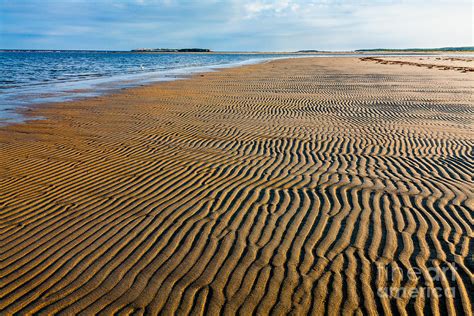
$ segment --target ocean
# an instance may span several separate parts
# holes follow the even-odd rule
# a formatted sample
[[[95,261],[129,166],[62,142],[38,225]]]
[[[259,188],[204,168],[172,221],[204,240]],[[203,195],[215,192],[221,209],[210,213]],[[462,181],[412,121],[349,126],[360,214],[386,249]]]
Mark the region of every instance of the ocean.
[[[4,123],[21,121],[25,118],[15,111],[19,108],[41,103],[60,102],[101,95],[120,89],[158,81],[174,80],[185,77],[191,73],[210,71],[220,68],[261,62],[267,60],[287,57],[292,55],[272,54],[172,54],[160,54],[87,52],[63,52],[0,52],[0,124]]]

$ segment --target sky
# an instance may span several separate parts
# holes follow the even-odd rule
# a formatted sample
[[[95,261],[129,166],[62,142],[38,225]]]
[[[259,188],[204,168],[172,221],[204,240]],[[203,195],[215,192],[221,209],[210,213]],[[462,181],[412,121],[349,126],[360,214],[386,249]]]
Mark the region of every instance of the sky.
[[[350,50],[364,48],[392,48],[473,46],[474,24],[473,20],[474,0],[256,0],[108,0],[0,0],[0,49],[75,49],[128,50],[136,48],[177,48],[194,47],[207,48],[217,51],[293,51],[305,49],[330,50]]]

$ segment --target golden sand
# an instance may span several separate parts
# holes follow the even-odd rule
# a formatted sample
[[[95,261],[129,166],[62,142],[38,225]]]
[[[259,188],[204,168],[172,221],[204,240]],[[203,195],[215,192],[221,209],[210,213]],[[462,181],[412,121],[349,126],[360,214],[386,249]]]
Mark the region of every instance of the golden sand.
[[[0,128],[0,313],[129,314],[262,314],[367,314],[384,313],[471,314],[473,286],[473,131],[473,73],[403,64],[384,64],[352,58],[308,58],[275,61],[196,76],[190,79],[125,90],[117,94],[76,102],[37,107],[30,112],[46,119]]]

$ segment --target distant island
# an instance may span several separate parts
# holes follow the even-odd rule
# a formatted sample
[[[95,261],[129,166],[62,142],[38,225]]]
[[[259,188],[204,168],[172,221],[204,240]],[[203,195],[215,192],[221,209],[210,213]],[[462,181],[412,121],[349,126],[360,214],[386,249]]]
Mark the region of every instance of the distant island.
[[[375,49],[363,49],[355,50],[355,52],[381,52],[379,51],[388,52],[424,52],[445,51],[474,51],[474,47],[470,46],[472,47],[453,47],[431,48],[417,48],[395,49],[379,48]]]
[[[466,46],[464,47],[453,47],[431,48],[408,48],[400,49],[386,48],[362,49],[343,51],[332,51],[312,49],[284,52],[270,52],[248,51],[215,51],[204,48],[140,48],[129,50],[71,50],[49,49],[0,49],[0,52],[35,53],[122,53],[200,53],[234,54],[309,54],[313,53],[320,54],[349,54],[358,53],[362,54],[366,53],[370,54],[377,53],[417,53],[421,54],[425,53],[448,52],[474,52],[474,46]]]
[[[160,48],[140,48],[138,49],[134,49],[130,51],[135,52],[211,52],[211,50],[210,49],[196,48],[186,48],[180,49]]]

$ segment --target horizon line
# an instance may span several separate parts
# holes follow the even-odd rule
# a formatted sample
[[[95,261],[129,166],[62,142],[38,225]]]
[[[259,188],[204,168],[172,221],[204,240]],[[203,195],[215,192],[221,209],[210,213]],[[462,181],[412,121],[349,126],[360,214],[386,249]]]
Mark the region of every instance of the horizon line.
[[[326,53],[337,52],[341,53],[346,52],[371,51],[399,51],[422,50],[454,50],[458,49],[467,50],[474,50],[474,46],[465,45],[467,46],[453,46],[431,47],[421,47],[399,48],[384,48],[380,47],[370,48],[363,48],[340,50],[309,49],[289,50],[266,51],[264,50],[215,50],[209,49],[211,53],[293,53],[316,52]],[[136,48],[127,50],[115,49],[59,49],[47,48],[43,49],[29,48],[0,48],[0,51],[66,51],[99,52],[105,52],[150,53],[160,53],[159,49],[169,50],[180,49],[203,49],[196,47],[185,47],[181,48]],[[181,53],[179,52],[167,51],[163,51],[163,53]],[[206,53],[205,51],[200,53]]]

